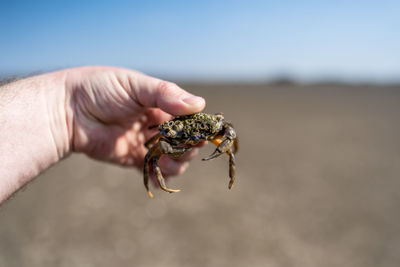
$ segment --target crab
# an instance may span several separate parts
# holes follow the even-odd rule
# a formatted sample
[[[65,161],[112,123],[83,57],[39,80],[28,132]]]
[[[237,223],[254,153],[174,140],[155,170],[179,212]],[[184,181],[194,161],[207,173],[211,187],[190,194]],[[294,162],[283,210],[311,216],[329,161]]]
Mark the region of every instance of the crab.
[[[144,184],[148,194],[153,199],[153,195],[149,189],[149,173],[150,163],[152,163],[154,173],[162,190],[171,193],[179,192],[179,189],[171,189],[167,187],[158,164],[159,159],[163,155],[167,155],[173,157],[178,157],[190,150],[201,141],[209,141],[218,146],[213,153],[207,157],[201,160],[205,161],[213,159],[225,153],[229,156],[229,175],[230,179],[228,187],[230,190],[235,180],[235,154],[238,149],[238,141],[236,133],[231,123],[226,122],[222,113],[213,114],[199,113],[188,115],[178,116],[171,120],[155,126],[151,126],[150,129],[158,127],[159,132],[149,139],[144,145],[149,149],[144,161]]]

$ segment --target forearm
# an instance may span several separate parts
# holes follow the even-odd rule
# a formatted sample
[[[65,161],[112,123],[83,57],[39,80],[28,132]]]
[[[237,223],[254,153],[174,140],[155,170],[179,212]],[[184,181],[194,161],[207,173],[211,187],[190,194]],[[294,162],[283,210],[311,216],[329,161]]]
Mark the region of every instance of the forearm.
[[[0,202],[5,199],[48,167],[59,160],[69,151],[68,124],[65,109],[66,98],[65,87],[66,71],[61,71],[28,78],[0,87]]]

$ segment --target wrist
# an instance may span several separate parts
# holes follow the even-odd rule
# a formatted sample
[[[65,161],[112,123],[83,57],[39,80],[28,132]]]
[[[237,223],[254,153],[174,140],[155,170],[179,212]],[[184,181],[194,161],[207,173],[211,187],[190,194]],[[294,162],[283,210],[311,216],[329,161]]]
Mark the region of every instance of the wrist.
[[[70,148],[68,137],[68,128],[65,107],[66,100],[65,81],[66,74],[62,71],[32,77],[8,84],[0,88],[0,123],[1,127],[0,134],[0,176],[0,202],[23,185],[68,153]]]
[[[72,118],[70,110],[70,95],[66,87],[69,69],[46,74],[41,76],[43,84],[42,88],[44,97],[45,112],[43,115],[47,120],[48,127],[57,156],[57,161],[61,159],[71,151],[72,129]]]

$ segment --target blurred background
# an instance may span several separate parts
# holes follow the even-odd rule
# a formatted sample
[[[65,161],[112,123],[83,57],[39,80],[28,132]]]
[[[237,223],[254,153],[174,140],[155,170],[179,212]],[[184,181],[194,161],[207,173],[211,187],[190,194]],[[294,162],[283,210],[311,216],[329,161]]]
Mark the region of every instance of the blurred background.
[[[400,215],[398,211],[400,200],[400,124],[400,3],[396,1],[75,1],[9,1],[0,1],[0,76],[4,80],[70,67],[85,65],[113,65],[136,69],[149,74],[176,82],[187,90],[207,98],[206,113],[223,112],[228,120],[234,123],[240,139],[240,148],[237,158],[237,180],[232,190],[228,190],[228,160],[222,157],[213,161],[201,162],[200,158],[214,149],[206,146],[184,175],[170,180],[171,187],[182,188],[182,193],[168,194],[154,189],[155,199],[150,200],[145,193],[140,172],[91,160],[82,155],[72,155],[44,173],[0,208],[0,266],[300,266],[398,266],[400,259]]]

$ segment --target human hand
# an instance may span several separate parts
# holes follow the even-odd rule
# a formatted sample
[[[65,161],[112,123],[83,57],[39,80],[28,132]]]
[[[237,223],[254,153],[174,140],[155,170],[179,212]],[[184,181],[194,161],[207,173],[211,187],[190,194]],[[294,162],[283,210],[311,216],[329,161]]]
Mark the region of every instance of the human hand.
[[[116,163],[121,165],[142,168],[147,150],[143,145],[151,136],[155,134],[156,130],[148,130],[149,126],[156,125],[172,118],[172,115],[180,115],[200,112],[206,106],[203,98],[192,95],[172,83],[166,82],[131,70],[111,67],[82,67],[68,70],[66,77],[66,114],[68,142],[72,151],[82,152],[95,159]],[[187,162],[197,154],[197,149],[193,149],[178,159],[174,159],[167,157],[162,157],[160,161],[160,168],[165,176],[181,174],[187,167]]]
[[[72,151],[82,152],[95,159],[107,161],[127,166],[142,168],[147,150],[144,146],[145,141],[154,134],[156,130],[149,130],[148,127],[170,119],[174,115],[180,115],[200,112],[205,106],[204,98],[193,96],[176,85],[131,70],[111,67],[82,67],[63,70],[31,77],[7,84],[0,88],[0,120],[2,128],[0,137],[0,173],[0,203],[43,171]],[[194,149],[177,159],[162,157],[159,163],[164,176],[180,174],[187,168],[187,162],[198,152]]]

